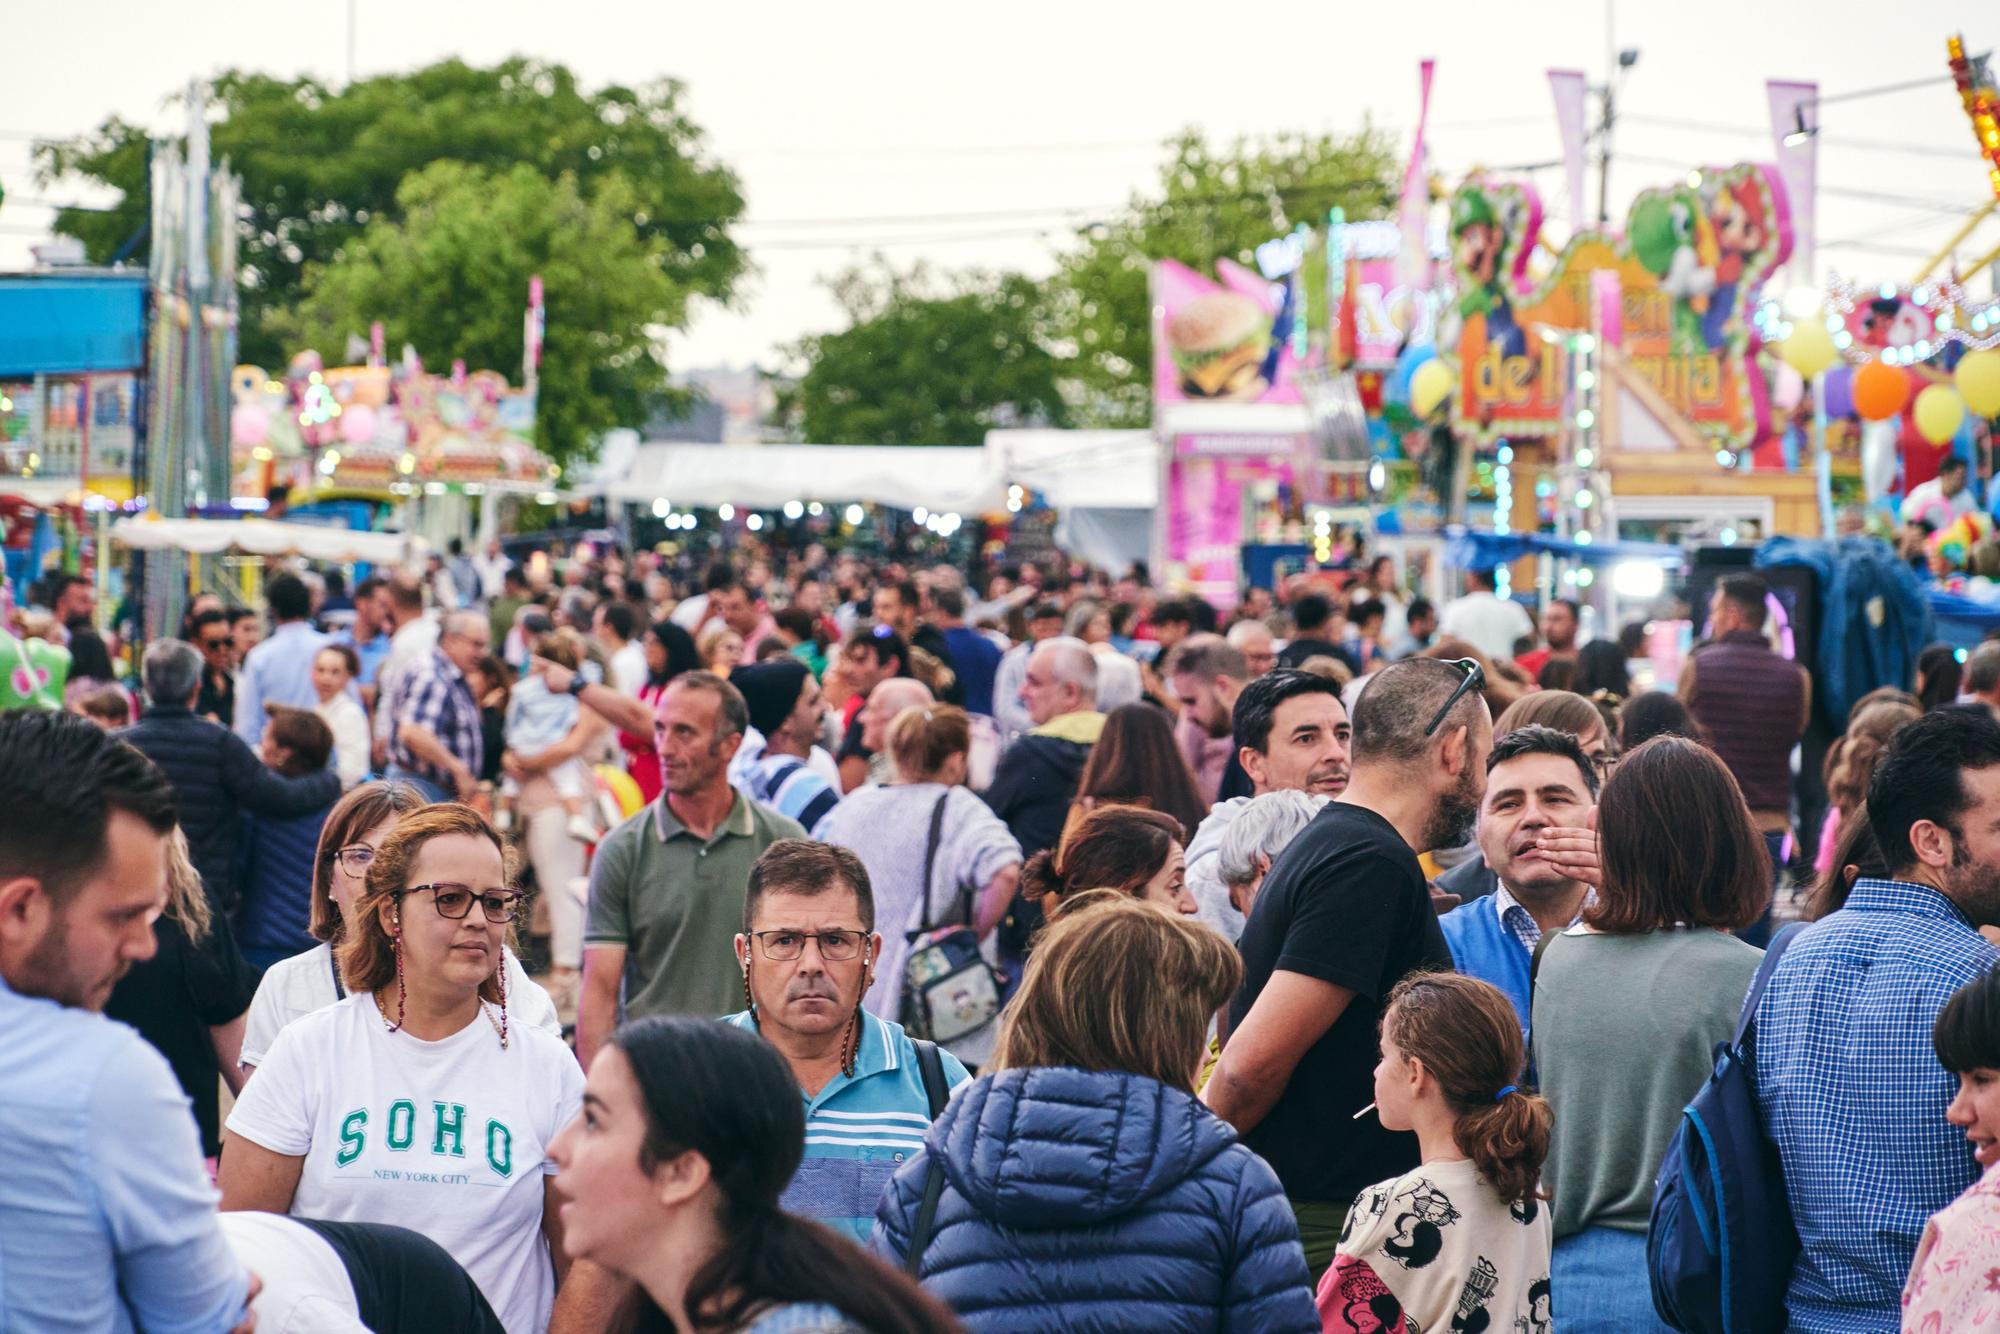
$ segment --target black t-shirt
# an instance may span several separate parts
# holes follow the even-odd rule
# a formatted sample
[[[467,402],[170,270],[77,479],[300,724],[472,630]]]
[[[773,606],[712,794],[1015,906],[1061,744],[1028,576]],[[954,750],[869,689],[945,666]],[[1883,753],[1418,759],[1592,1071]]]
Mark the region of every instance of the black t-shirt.
[[[1440,929],[1417,857],[1389,823],[1373,811],[1337,801],[1326,806],[1280,855],[1259,891],[1240,943],[1246,980],[1231,1008],[1232,1026],[1240,1026],[1274,970],[1297,973],[1348,989],[1356,995],[1327,1032],[1306,1052],[1271,1112],[1244,1140],[1270,1163],[1293,1201],[1345,1202],[1367,1186],[1415,1168],[1419,1160],[1415,1134],[1385,1131],[1373,1112],[1355,1121],[1354,1114],[1373,1101],[1373,1070],[1379,1059],[1378,1033],[1382,1004],[1395,984],[1414,970],[1452,970],[1452,957]]]
[[[134,965],[117,983],[103,1011],[110,1017],[130,1025],[166,1057],[176,1077],[191,1100],[205,1155],[213,1157],[219,1152],[219,1066],[210,1031],[246,1013],[260,977],[242,958],[226,915],[216,913],[210,935],[198,945],[192,943],[172,917],[163,914],[154,925],[157,951],[152,958]]]
[[[842,742],[835,758],[839,761],[855,758],[871,760],[874,753],[863,746],[864,727],[858,710],[843,734]]]
[[[452,1331],[456,1334],[504,1334],[504,1329],[480,1290],[457,1261],[431,1238],[395,1225],[295,1219],[330,1244],[347,1271],[362,1324],[370,1330]]]

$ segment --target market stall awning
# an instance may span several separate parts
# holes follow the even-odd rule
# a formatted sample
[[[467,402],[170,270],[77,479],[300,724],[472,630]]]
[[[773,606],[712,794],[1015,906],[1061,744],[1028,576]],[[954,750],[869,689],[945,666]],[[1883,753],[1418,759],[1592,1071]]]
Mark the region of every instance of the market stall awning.
[[[381,565],[398,565],[426,550],[427,542],[411,534],[375,532],[254,518],[237,520],[135,517],[120,519],[111,526],[111,539],[134,550],[177,550],[205,556],[231,550],[258,555],[295,555],[318,561],[342,563],[357,561]]]
[[[21,377],[36,375],[135,370],[144,364],[146,278],[144,273],[81,272],[77,273],[0,275],[0,376]]]
[[[1154,509],[1159,503],[1159,444],[1150,430],[1009,430],[988,431],[985,444],[1006,482],[1030,488],[1044,502],[1059,509]]]
[[[662,499],[677,507],[713,508],[725,503],[746,508],[775,509],[790,501],[833,503],[864,502],[904,509],[922,507],[938,512],[977,513],[1000,508],[1005,502],[1005,482],[984,448],[928,446],[702,445],[655,442],[641,445],[626,476],[587,489],[617,501],[646,502]]]
[[[1611,541],[1584,543],[1542,534],[1496,534],[1455,527],[1447,531],[1446,562],[1459,569],[1484,569],[1532,555],[1546,555],[1592,565],[1639,560],[1678,564],[1684,559],[1681,548],[1668,544]]]

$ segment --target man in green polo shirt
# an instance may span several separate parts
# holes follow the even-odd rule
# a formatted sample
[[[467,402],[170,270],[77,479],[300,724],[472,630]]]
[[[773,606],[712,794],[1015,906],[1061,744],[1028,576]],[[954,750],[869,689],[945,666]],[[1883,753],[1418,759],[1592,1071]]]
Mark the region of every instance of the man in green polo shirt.
[[[727,769],[748,727],[745,700],[729,682],[705,671],[680,674],[660,696],[654,727],[664,780],[664,794],[611,832],[600,845],[592,868],[577,1035],[579,1056],[586,1069],[622,1016],[630,1019],[655,1014],[727,1015],[741,1008],[742,980],[734,955],[751,868],[771,842],[805,835],[798,823],[752,801],[728,784]]]

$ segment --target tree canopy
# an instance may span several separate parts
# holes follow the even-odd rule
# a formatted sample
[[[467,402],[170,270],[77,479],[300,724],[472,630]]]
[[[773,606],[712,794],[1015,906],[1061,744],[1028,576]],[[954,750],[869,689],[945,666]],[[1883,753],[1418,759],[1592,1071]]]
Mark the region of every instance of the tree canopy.
[[[796,430],[813,443],[980,445],[988,429],[1017,425],[1066,425],[1067,411],[1060,388],[1061,364],[1045,345],[1040,332],[1040,293],[1035,283],[1019,275],[968,274],[942,281],[922,269],[900,275],[880,263],[849,270],[835,280],[834,290],[850,323],[846,330],[804,338],[792,351],[808,365],[803,376],[781,394],[781,411],[793,416]]]

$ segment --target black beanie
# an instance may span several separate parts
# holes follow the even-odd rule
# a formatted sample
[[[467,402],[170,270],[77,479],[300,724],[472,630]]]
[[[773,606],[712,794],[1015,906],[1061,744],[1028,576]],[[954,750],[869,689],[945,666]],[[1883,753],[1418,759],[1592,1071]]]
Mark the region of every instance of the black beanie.
[[[797,704],[809,672],[805,664],[788,655],[733,669],[729,679],[744,697],[751,726],[767,736],[788,717]]]

